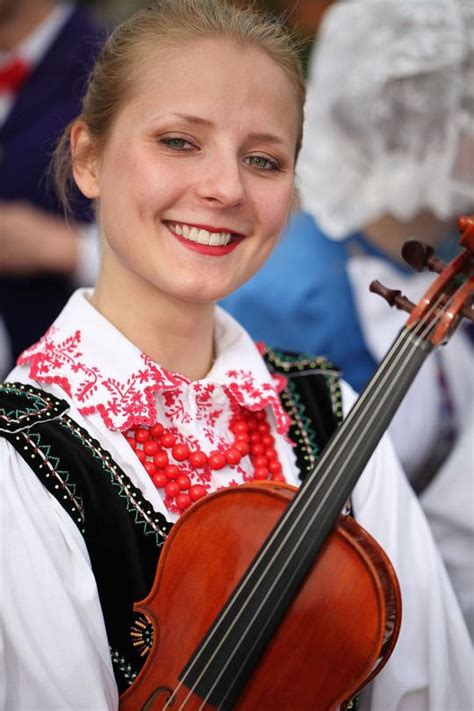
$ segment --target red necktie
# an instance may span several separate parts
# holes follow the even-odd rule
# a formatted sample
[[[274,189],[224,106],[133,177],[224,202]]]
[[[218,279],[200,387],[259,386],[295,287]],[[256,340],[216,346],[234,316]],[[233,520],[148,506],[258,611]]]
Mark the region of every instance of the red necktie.
[[[0,92],[10,92],[15,93],[23,82],[26,79],[30,72],[30,68],[22,59],[17,58],[14,59],[8,64],[0,68]]]

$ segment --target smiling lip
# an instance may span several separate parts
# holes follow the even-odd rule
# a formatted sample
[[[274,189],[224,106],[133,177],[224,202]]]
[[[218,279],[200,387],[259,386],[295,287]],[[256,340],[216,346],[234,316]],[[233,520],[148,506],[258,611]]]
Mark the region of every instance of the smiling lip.
[[[234,250],[245,235],[233,232],[225,228],[217,228],[209,226],[186,223],[172,222],[167,221],[165,224],[172,236],[180,242],[186,247],[192,251],[205,255],[218,257],[228,254]],[[181,228],[184,226],[190,229],[200,230],[204,230],[209,234],[225,234],[230,235],[230,241],[226,244],[204,244],[177,233],[176,226]]]
[[[203,224],[189,223],[185,223],[177,221],[172,221],[174,222],[168,220],[164,223],[169,227],[173,225],[187,225],[187,226],[205,230],[211,233],[229,233],[233,236],[238,237],[244,237],[244,233],[240,233],[226,227],[215,227]]]

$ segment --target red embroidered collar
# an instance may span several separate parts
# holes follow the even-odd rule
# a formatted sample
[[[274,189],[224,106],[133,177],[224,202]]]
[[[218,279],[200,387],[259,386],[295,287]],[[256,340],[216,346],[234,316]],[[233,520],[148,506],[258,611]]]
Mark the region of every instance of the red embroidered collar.
[[[198,408],[204,408],[208,417],[210,406],[232,407],[234,403],[255,412],[271,406],[279,434],[287,434],[290,422],[277,394],[285,387],[286,378],[269,373],[256,345],[234,319],[217,307],[215,333],[217,358],[207,378],[194,382],[176,373],[172,373],[156,364],[129,341],[89,303],[89,290],[77,290],[56,321],[39,342],[24,351],[17,363],[29,367],[29,377],[41,383],[53,383],[60,386],[84,416],[99,413],[108,429],[124,431],[138,425],[153,425],[157,419],[157,395],[177,399],[183,407],[193,402],[194,416],[199,417]]]

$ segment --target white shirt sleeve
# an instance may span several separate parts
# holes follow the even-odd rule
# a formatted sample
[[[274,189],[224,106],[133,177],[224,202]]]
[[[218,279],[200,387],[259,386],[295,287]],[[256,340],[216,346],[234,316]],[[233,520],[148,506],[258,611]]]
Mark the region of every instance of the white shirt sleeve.
[[[118,697],[96,585],[83,539],[68,515],[43,486],[32,471],[3,437],[0,441],[1,561],[2,576],[1,597],[3,652],[2,660],[3,688],[2,708],[6,711],[111,711],[118,708]]]
[[[362,709],[373,711],[472,711],[474,699],[472,678],[472,650],[468,633],[452,588],[421,507],[400,467],[389,438],[385,434],[351,495],[355,518],[377,541],[386,552],[396,571],[401,588],[402,602],[402,620],[399,640],[386,666],[362,695]],[[343,392],[345,402],[352,401],[355,397],[344,383]]]

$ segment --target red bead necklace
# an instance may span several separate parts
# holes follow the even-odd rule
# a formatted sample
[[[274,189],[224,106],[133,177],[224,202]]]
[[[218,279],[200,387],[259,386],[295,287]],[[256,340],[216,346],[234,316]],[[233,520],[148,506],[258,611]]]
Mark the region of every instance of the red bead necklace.
[[[245,476],[245,480],[262,480],[285,481],[265,412],[261,411],[254,413],[242,408],[231,422],[229,427],[235,439],[230,446],[222,451],[213,451],[208,455],[198,448],[192,449],[172,432],[159,423],[149,428],[142,427],[130,429],[126,434],[127,440],[153,481],[157,488],[163,490],[165,504],[170,511],[179,513],[184,511],[194,502],[206,495],[210,487],[209,482],[213,471],[218,471],[227,466],[237,466],[244,456],[249,456],[253,467],[253,474]]]

